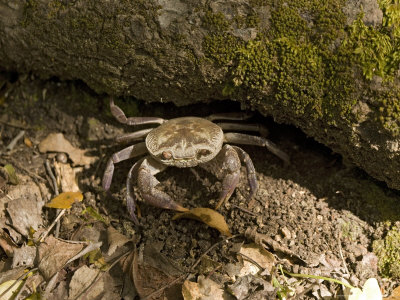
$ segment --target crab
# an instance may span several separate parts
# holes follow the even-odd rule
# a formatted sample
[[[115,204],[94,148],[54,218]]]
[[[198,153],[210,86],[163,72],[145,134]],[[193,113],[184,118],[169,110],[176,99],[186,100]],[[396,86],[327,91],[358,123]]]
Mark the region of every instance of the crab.
[[[246,167],[248,183],[250,188],[248,199],[252,198],[258,187],[255,169],[252,161],[248,154],[241,148],[227,143],[253,145],[265,147],[288,164],[290,158],[274,144],[262,136],[255,136],[242,133],[232,132],[224,133],[224,130],[253,131],[264,134],[266,129],[258,124],[249,124],[229,122],[219,123],[214,123],[215,120],[236,121],[249,119],[252,115],[242,112],[215,114],[206,118],[192,117],[181,117],[168,120],[155,117],[127,117],[121,108],[114,104],[113,98],[110,102],[111,113],[120,123],[129,125],[160,124],[158,127],[145,129],[130,133],[117,137],[116,141],[122,143],[131,143],[142,139],[143,141],[129,146],[113,154],[107,163],[102,182],[102,186],[105,191],[109,191],[111,185],[115,164],[136,157],[146,155],[134,163],[128,172],[126,184],[127,190],[126,200],[128,211],[132,220],[138,225],[138,221],[134,211],[136,206],[132,180],[136,180],[140,195],[145,201],[154,206],[177,211],[186,211],[188,210],[176,202],[167,194],[156,187],[160,182],[156,179],[155,175],[170,166],[181,168],[189,168],[198,166],[214,174],[218,180],[222,180],[222,187],[216,207],[217,209],[230,198],[239,182],[242,161]]]

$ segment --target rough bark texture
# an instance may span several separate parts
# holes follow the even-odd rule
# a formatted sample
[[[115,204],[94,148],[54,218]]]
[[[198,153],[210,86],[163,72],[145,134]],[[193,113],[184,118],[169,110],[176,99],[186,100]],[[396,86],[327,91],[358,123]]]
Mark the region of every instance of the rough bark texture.
[[[20,72],[34,72],[46,78],[55,76],[66,79],[81,79],[97,92],[121,96],[131,96],[148,101],[172,102],[181,105],[214,99],[229,99],[240,101],[244,107],[256,109],[266,115],[272,115],[277,121],[294,124],[313,137],[357,164],[377,179],[385,181],[390,187],[400,189],[399,129],[400,119],[400,90],[398,86],[400,54],[400,10],[391,1],[353,0],[307,0],[260,0],[182,1],[176,0],[118,1],[78,0],[74,1],[48,0],[8,1],[3,0],[0,4],[0,67]]]

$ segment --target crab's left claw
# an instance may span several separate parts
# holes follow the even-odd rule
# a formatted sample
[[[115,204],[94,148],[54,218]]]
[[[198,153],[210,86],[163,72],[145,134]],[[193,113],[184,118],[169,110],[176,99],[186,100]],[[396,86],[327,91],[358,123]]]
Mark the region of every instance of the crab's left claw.
[[[138,173],[138,187],[141,194],[145,201],[154,206],[166,209],[169,209],[183,212],[188,210],[177,203],[167,194],[157,189],[156,187],[159,183],[159,182],[154,175],[164,170],[166,166],[159,163],[150,157],[146,157],[140,165]]]

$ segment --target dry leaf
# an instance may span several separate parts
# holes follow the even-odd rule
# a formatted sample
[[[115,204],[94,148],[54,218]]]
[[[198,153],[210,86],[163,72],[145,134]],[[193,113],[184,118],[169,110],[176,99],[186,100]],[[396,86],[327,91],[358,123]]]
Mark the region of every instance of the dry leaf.
[[[181,274],[172,264],[169,259],[159,252],[154,252],[153,249],[149,249],[150,251],[145,250],[139,254],[135,248],[131,257],[133,259],[125,261],[124,270],[129,270],[137,292],[141,298],[143,298],[158,290],[164,286],[172,283]],[[148,299],[166,299],[162,296],[171,295],[175,295],[172,297],[167,297],[167,299],[180,299],[180,286],[177,291],[177,283],[161,291]],[[145,252],[149,252],[157,255],[147,256]],[[156,262],[157,266],[154,265]]]
[[[124,235],[119,232],[111,226],[107,228],[107,238],[109,247],[107,253],[109,256],[113,254],[117,248],[122,246],[126,244],[127,243],[132,241],[132,239],[129,239]]]
[[[194,208],[187,212],[179,213],[174,216],[171,220],[175,220],[183,218],[187,218],[197,220],[202,222],[218,230],[223,234],[227,236],[231,236],[228,226],[223,216],[216,211],[212,209],[208,208]]]
[[[99,280],[95,282],[96,277],[98,276],[101,271],[100,270],[92,269],[85,265],[76,270],[73,275],[69,285],[69,299],[74,299],[81,295],[89,286],[94,285],[85,293],[82,295],[88,299],[94,299],[100,295],[104,290],[104,284],[103,280]]]
[[[29,230],[31,227],[38,231],[39,227],[43,224],[42,214],[41,216],[42,210],[43,202],[32,194],[28,194],[23,198],[19,198],[9,202],[8,204],[7,211],[12,221],[13,226],[22,234],[26,237],[30,236],[29,235]]]
[[[251,244],[246,244],[242,246],[239,252],[241,254],[244,261],[242,270],[240,272],[239,276],[244,276],[250,274],[254,275],[261,271],[259,267],[255,264],[253,262],[257,263],[263,270],[267,270],[269,274],[275,264],[275,259],[272,253],[266,250],[258,244],[253,243]],[[252,261],[248,260],[249,257]]]
[[[77,174],[78,173],[82,171],[82,167],[79,167],[73,168],[68,164],[64,163],[60,163],[56,161],[55,163],[54,161],[54,168],[56,175],[57,179],[57,183],[61,186],[61,191],[66,192],[66,191],[73,192],[80,192],[80,190],[77,184],[76,176]]]
[[[8,257],[12,257],[14,253],[15,250],[19,248],[18,247],[7,233],[1,228],[0,229],[0,246],[4,251]]]
[[[82,244],[70,243],[63,241],[57,239],[51,236],[48,236],[43,243],[40,244],[38,248],[38,260],[39,262],[38,267],[41,274],[47,281],[55,274],[64,267],[64,266],[69,260],[75,256],[83,249],[84,245]]]
[[[200,275],[197,283],[186,280],[182,287],[182,294],[185,300],[199,299],[204,300],[224,300],[226,296],[224,290],[217,283],[210,279],[206,278],[202,275]]]
[[[19,176],[20,184],[16,186],[9,186],[7,193],[4,197],[0,197],[0,228],[7,228],[8,233],[17,244],[25,241],[25,238],[22,238],[22,233],[27,239],[29,232],[29,227],[32,226],[36,231],[42,223],[42,208],[44,204],[41,194],[42,189],[43,194],[47,194],[47,187],[42,183],[35,184],[30,177],[23,174]],[[12,225],[6,225],[12,222]],[[10,213],[7,216],[6,212]]]
[[[210,273],[218,269],[222,266],[222,264],[218,262],[213,260],[209,257],[206,255],[205,255],[201,258],[201,262],[198,268],[200,274],[205,274]]]
[[[27,267],[31,267],[34,265],[34,261],[36,257],[36,247],[25,245],[24,245],[20,248],[15,249],[12,264],[12,268],[20,267],[22,266]]]
[[[41,153],[50,152],[63,152],[67,153],[75,165],[88,165],[93,163],[97,159],[94,157],[90,157],[83,154],[87,151],[74,147],[68,140],[66,140],[62,133],[52,133],[47,136],[44,140],[40,142],[39,146],[39,150]]]
[[[78,192],[65,192],[58,195],[58,196],[54,198],[48,203],[44,206],[51,208],[63,209],[67,209],[71,208],[72,204],[75,202],[79,202],[83,200],[83,196],[82,193]]]
[[[384,300],[400,300],[400,286],[399,286],[393,290],[391,295],[390,296],[383,299]]]

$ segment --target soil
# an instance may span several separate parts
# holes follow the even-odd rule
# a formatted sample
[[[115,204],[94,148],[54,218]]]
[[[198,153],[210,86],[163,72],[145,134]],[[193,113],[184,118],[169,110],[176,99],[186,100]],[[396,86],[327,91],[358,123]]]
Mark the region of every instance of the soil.
[[[278,158],[263,148],[251,146],[241,147],[250,155],[256,168],[259,190],[250,202],[246,198],[249,190],[244,166],[238,187],[228,202],[218,210],[225,218],[232,233],[242,235],[250,228],[271,238],[284,248],[295,253],[306,262],[301,263],[286,259],[281,260],[285,269],[292,273],[313,274],[333,277],[339,269],[352,285],[361,286],[368,278],[375,277],[386,294],[400,283],[394,279],[382,278],[378,272],[377,263],[366,264],[364,259],[372,250],[372,241],[384,238],[386,231],[385,222],[389,220],[384,211],[391,211],[398,215],[400,195],[398,191],[391,190],[324,146],[307,137],[299,130],[291,126],[278,124],[269,119],[256,114],[252,121],[266,124],[270,131],[269,138],[291,157],[291,165],[286,165]],[[79,186],[84,196],[83,205],[93,207],[109,220],[114,228],[129,237],[134,236],[138,250],[146,245],[153,245],[163,254],[174,261],[183,270],[188,270],[205,251],[223,238],[218,231],[199,222],[187,219],[171,220],[175,213],[153,207],[145,203],[135,188],[140,214],[138,227],[130,221],[125,204],[126,176],[134,160],[117,164],[109,197],[101,190],[101,179],[107,159],[115,152],[125,147],[114,142],[114,138],[133,129],[118,123],[109,113],[108,98],[104,95],[97,95],[79,82],[43,81],[30,76],[2,73],[7,82],[7,91],[3,97],[1,119],[1,164],[12,163],[17,160],[22,169],[47,179],[44,164],[46,159],[55,155],[39,153],[36,146],[51,132],[62,132],[73,145],[82,149],[90,149],[91,155],[100,158],[95,164],[83,170],[79,177]],[[212,175],[200,168],[180,169],[172,167],[156,176],[162,184],[162,189],[186,208],[203,207],[213,208],[222,184]],[[190,115],[203,117],[213,113],[240,110],[239,104],[232,102],[212,102],[191,107],[176,107],[170,104],[133,102],[133,98],[116,102],[124,108],[143,116],[153,116],[168,118]],[[238,260],[232,248],[246,240],[242,237],[238,237],[210,251],[207,257],[225,266]],[[35,145],[30,148],[21,142],[6,156],[5,146],[21,131],[20,127],[26,128],[26,136]],[[302,299],[316,299],[315,289],[320,289],[321,281],[304,280]],[[371,199],[371,189],[394,201],[386,204],[383,212],[381,202]],[[223,268],[205,275],[218,282],[224,283]],[[322,282],[334,297],[339,297],[340,291],[338,284]],[[61,227],[60,237],[70,240],[75,231]],[[54,214],[47,212],[44,216],[48,223],[52,222]],[[278,254],[274,249],[270,248],[271,253]]]

